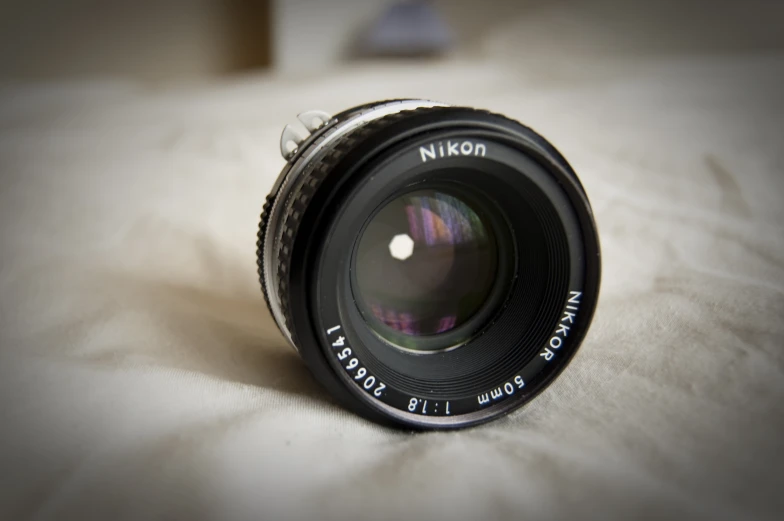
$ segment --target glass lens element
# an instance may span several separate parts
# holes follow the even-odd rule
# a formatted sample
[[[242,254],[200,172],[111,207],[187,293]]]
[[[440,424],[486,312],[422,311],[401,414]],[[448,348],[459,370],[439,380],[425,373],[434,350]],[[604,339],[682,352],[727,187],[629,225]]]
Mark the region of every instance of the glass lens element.
[[[390,202],[372,218],[360,239],[357,252],[355,294],[365,319],[383,336],[388,337],[384,332],[411,337],[434,335],[447,332],[464,324],[483,306],[494,285],[498,261],[497,245],[488,220],[464,198],[439,190],[420,190],[408,193]]]

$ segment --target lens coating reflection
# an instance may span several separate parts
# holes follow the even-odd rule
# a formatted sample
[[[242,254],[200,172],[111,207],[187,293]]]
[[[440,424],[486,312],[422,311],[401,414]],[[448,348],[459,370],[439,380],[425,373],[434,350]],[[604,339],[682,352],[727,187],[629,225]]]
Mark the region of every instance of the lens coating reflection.
[[[400,337],[423,337],[448,332],[466,323],[483,306],[494,285],[498,261],[497,245],[490,224],[466,198],[443,190],[420,190],[403,195],[392,201],[373,217],[362,235],[357,249],[355,295],[365,318],[379,334],[394,341]],[[416,348],[416,343],[407,341],[405,346]]]

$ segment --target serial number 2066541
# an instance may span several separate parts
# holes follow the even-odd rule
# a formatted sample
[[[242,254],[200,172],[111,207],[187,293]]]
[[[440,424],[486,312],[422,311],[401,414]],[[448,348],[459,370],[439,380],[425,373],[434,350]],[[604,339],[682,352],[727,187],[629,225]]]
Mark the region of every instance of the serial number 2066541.
[[[371,375],[367,369],[361,366],[359,359],[355,356],[351,348],[345,344],[345,336],[337,336],[331,343],[337,358],[343,367],[362,388],[376,397],[381,397],[386,386],[385,384],[377,380],[375,376]],[[327,330],[327,335],[332,341],[331,335],[340,331],[341,327],[339,325]]]

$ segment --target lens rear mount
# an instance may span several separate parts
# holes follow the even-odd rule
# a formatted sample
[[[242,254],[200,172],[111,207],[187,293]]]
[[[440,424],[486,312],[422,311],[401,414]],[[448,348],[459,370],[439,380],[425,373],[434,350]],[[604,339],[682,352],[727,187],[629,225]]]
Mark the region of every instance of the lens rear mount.
[[[344,405],[377,422],[412,428],[458,428],[493,419],[523,405],[544,389],[570,361],[588,329],[598,295],[600,272],[599,246],[590,207],[576,175],[552,145],[526,127],[504,117],[477,110],[406,100],[359,107],[336,116],[299,146],[268,199],[259,232],[259,265],[265,296],[277,322],[316,376]]]

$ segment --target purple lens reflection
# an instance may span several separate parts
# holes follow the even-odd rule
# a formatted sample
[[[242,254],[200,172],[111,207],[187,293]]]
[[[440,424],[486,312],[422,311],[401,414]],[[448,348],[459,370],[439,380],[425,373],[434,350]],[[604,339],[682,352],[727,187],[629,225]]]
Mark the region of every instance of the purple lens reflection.
[[[408,228],[409,236],[415,241],[422,241],[429,246],[441,244],[457,244],[466,243],[486,238],[486,231],[478,215],[467,205],[454,197],[438,193],[435,197],[421,196],[410,196],[405,210],[408,221]]]

